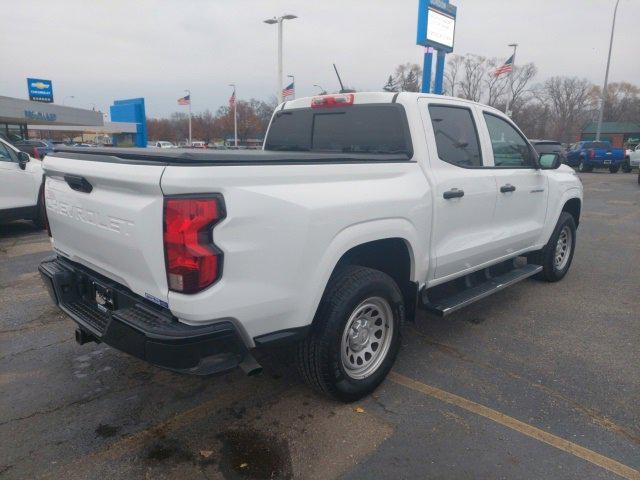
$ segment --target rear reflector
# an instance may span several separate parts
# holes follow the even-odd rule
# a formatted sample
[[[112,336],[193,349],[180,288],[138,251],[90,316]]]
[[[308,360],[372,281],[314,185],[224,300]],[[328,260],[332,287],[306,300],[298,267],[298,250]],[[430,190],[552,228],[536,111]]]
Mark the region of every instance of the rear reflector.
[[[217,195],[199,197],[169,197],[164,200],[164,240],[165,256],[168,284],[170,290],[182,293],[196,293],[213,284],[220,276],[222,265],[222,253],[213,245],[212,230],[214,225],[224,217],[224,204],[221,196]]]
[[[311,102],[311,108],[331,108],[349,106],[353,105],[354,101],[354,94],[341,94],[339,95],[326,95],[314,97]]]

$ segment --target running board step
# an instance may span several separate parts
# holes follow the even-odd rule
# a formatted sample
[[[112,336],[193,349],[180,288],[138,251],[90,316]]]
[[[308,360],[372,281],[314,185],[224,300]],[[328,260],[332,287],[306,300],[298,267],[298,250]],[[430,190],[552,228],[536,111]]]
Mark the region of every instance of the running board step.
[[[492,278],[480,284],[439,300],[433,303],[427,301],[423,304],[425,309],[442,317],[446,316],[466,306],[489,296],[490,295],[536,274],[542,270],[542,266],[529,264],[522,267],[513,269],[506,273]]]

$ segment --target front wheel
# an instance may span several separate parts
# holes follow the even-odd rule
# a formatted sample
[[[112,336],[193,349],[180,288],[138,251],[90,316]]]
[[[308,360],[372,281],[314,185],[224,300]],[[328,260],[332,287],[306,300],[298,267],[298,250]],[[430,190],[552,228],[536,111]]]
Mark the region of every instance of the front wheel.
[[[579,163],[577,168],[579,172],[585,173],[586,172],[590,172],[592,171],[592,167],[586,165],[584,159],[580,159]]]
[[[297,365],[303,379],[316,390],[345,402],[355,401],[369,394],[383,381],[393,364],[400,345],[400,328],[404,315],[403,298],[397,285],[391,277],[381,271],[359,266],[347,266],[332,277],[318,309],[311,332],[308,337],[299,344],[297,350]]]
[[[576,227],[574,217],[570,214],[566,212],[562,212],[555,228],[548,242],[542,250],[530,254],[529,258],[533,263],[541,265],[544,269],[535,277],[550,282],[555,282],[561,280],[566,274],[570,267],[574,253],[576,240]]]

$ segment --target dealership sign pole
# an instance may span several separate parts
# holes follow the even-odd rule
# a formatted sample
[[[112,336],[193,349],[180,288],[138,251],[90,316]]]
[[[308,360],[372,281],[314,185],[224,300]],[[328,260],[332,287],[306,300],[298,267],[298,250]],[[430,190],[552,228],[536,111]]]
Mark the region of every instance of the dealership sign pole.
[[[434,49],[437,53],[436,72],[433,93],[443,94],[443,82],[446,54],[453,52],[454,43],[457,8],[446,0],[419,0],[417,35],[416,43],[425,47],[422,86],[422,93],[431,93],[431,74]]]

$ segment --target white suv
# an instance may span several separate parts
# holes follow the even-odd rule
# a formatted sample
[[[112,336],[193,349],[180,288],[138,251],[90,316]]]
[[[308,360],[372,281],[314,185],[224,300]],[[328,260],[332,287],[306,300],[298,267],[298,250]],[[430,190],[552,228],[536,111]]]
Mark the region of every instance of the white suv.
[[[31,219],[40,227],[44,227],[45,221],[43,202],[43,171],[41,162],[32,158],[26,153],[19,150],[5,140],[0,139],[0,223],[21,219]]]

